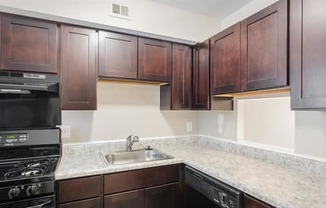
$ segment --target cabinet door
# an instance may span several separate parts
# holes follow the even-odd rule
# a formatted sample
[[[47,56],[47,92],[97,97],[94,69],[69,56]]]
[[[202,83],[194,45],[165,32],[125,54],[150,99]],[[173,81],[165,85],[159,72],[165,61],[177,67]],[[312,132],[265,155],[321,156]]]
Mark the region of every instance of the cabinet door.
[[[291,104],[292,109],[326,109],[326,42],[326,25],[324,21],[326,18],[326,14],[324,11],[325,1],[321,0],[316,0],[312,1],[306,0],[291,0],[290,3],[290,36],[290,60],[291,82]]]
[[[194,48],[193,59],[193,93],[192,104],[193,102],[192,108],[195,110],[209,110],[210,108],[210,100],[209,83],[210,85],[209,76],[209,40],[206,40],[206,41],[200,44]]]
[[[163,41],[148,39],[143,38],[139,38],[139,45],[138,49],[139,53],[138,68],[138,79],[142,80],[151,81],[158,81],[167,82],[171,81],[172,56],[172,48],[171,43]]]
[[[244,200],[244,208],[273,208],[272,206],[258,200],[246,194],[245,193]]]
[[[133,191],[129,192],[125,192],[117,194],[109,195],[104,197],[104,208],[144,208],[144,191],[143,189],[141,190]]]
[[[8,15],[2,14],[2,36],[1,40],[2,44],[2,69],[9,70],[13,70],[37,72],[56,73],[58,72],[57,67],[57,43],[58,45],[57,36],[57,25],[55,23],[12,15]]]
[[[61,95],[61,107],[65,110],[96,110],[96,77],[97,57],[96,53],[97,49],[96,38],[96,34],[95,30],[69,26],[61,26],[61,69],[60,73]]]
[[[176,195],[177,195],[178,184],[176,182],[175,184],[171,184],[162,186],[145,189],[145,208],[176,208],[177,206],[177,199]]]
[[[175,110],[187,109],[191,109],[191,85],[192,79],[191,81],[192,76],[191,59],[191,50],[189,46],[173,44],[173,67],[172,86],[171,91],[172,89],[172,109]]]
[[[137,37],[133,36],[119,34],[108,32],[100,31],[99,34],[99,76],[103,77],[118,78],[137,79]]]
[[[269,88],[280,87],[288,85],[287,51],[288,46],[287,37],[287,0],[280,0],[280,1],[255,14],[241,22],[241,88],[243,91],[264,89]]]
[[[59,207],[60,208],[101,208],[100,198],[94,198],[96,199],[91,199],[83,200],[75,202],[72,202],[64,204],[60,204]]]
[[[211,60],[211,94],[213,95],[236,92],[240,91],[240,24],[236,24],[211,38],[211,46],[210,50]]]

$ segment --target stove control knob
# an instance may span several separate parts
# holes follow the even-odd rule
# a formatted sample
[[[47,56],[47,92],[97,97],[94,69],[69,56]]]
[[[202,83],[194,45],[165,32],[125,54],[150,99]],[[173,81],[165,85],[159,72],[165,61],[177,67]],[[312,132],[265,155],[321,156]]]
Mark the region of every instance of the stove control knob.
[[[39,187],[38,186],[33,184],[33,185],[27,187],[26,191],[26,195],[29,196],[30,196],[36,193],[37,192]]]
[[[19,196],[20,192],[20,189],[18,187],[14,187],[10,189],[8,193],[9,200],[10,199],[12,199],[18,196]]]

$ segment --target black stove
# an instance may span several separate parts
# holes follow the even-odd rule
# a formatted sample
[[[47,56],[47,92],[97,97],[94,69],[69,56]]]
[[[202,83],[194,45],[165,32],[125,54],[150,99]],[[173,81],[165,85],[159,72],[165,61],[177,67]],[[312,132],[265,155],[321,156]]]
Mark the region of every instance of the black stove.
[[[59,162],[61,154],[60,130],[57,128],[53,128],[49,129],[19,130],[0,131],[0,208],[55,208],[55,179],[54,174]]]

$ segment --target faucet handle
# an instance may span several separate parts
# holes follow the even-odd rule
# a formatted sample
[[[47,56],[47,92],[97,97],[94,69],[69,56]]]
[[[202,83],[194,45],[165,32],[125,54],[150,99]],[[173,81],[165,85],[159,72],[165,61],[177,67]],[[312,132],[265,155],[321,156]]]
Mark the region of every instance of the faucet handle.
[[[133,135],[129,135],[127,138],[128,141],[131,141],[134,136]]]
[[[133,136],[132,140],[135,142],[139,142],[139,137],[137,136]]]

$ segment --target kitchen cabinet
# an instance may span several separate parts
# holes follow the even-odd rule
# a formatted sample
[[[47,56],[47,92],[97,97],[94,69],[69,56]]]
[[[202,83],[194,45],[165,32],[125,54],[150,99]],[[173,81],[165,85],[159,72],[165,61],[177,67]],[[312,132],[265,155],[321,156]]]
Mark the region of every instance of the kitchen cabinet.
[[[101,178],[100,176],[92,176],[88,177],[58,181],[58,192],[57,197],[59,206],[57,207],[62,208],[101,208]]]
[[[267,204],[249,195],[245,194],[244,197],[244,208],[273,208],[273,206]]]
[[[191,107],[192,83],[192,70],[191,49],[189,46],[177,44],[172,45],[173,50],[172,79],[171,84],[161,86],[161,92],[160,97],[161,105],[161,109],[168,110],[172,109],[173,110],[190,110],[192,106]]]
[[[211,85],[211,95],[216,95],[218,94],[240,92],[240,23],[239,23],[231,27],[212,37],[210,41],[211,45],[210,52],[211,57],[210,61],[211,73],[211,77],[210,81]]]
[[[325,57],[326,53],[326,26],[324,22],[326,15],[324,11],[325,1],[319,0],[310,1],[308,0],[291,0],[290,3],[290,60],[291,84],[291,105],[292,109],[326,109],[326,61]]]
[[[145,208],[177,208],[177,199],[178,183],[174,183],[172,184],[164,185],[162,186],[145,189]]]
[[[172,44],[169,42],[151,39],[143,38],[139,38],[138,47],[138,80],[151,81],[167,82],[171,81],[172,56]]]
[[[99,31],[99,76],[102,77],[128,79],[137,79],[137,46],[138,42],[137,37],[133,36],[114,33],[111,32]]]
[[[104,197],[104,208],[124,208],[128,207],[137,208],[176,208],[177,183],[173,184],[167,185],[145,189],[109,195]]]
[[[2,33],[1,42],[2,58],[1,69],[6,70],[52,73],[58,73],[57,64],[58,49],[57,24],[53,22],[51,22],[8,14],[2,14],[1,29]]]
[[[182,198],[178,197],[183,190],[180,186],[182,176],[178,175],[180,174],[179,169],[182,168],[178,165],[171,165],[169,166],[165,166],[143,169],[110,174],[104,176],[104,208],[123,208],[127,207],[148,208],[175,208],[179,207],[182,208]]]
[[[241,90],[246,91],[264,89],[287,86],[288,82],[287,52],[288,48],[288,23],[287,0],[281,0],[249,17],[241,22]]]
[[[142,190],[137,190],[135,191],[126,192],[115,194],[114,194],[107,196],[104,197],[104,207],[107,208],[144,208],[144,191]]]
[[[210,44],[209,40],[207,40],[195,46],[193,50],[193,88],[192,105],[192,109],[197,110],[209,110],[210,108],[210,91],[209,93],[210,86],[209,88],[210,82],[210,77],[209,72],[210,74],[209,61],[209,44]]]
[[[63,25],[61,28],[61,63],[60,67],[61,101],[61,106],[63,110],[96,110],[96,90],[97,68],[97,36],[96,31],[92,29]]]

